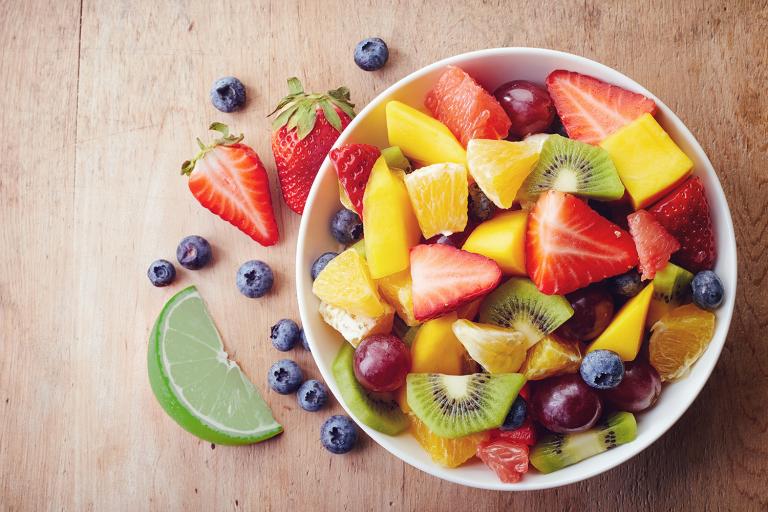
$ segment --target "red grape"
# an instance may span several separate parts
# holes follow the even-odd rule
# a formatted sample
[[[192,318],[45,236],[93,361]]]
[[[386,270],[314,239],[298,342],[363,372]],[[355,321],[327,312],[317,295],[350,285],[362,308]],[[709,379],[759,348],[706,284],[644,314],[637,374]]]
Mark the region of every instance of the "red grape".
[[[624,411],[633,412],[640,412],[652,406],[656,401],[661,391],[661,380],[656,370],[644,361],[625,362],[625,372],[622,381],[616,388],[602,392],[601,396],[613,406]]]
[[[593,285],[566,295],[574,311],[574,315],[559,328],[558,333],[566,338],[587,341],[594,339],[604,331],[613,317],[614,307],[611,295],[601,285]]]
[[[555,115],[555,107],[546,89],[529,81],[520,80],[504,83],[494,91],[494,95],[506,112],[511,121],[510,136],[521,138],[527,135],[546,131],[552,123]]]
[[[393,391],[403,385],[411,367],[411,357],[409,349],[400,339],[392,335],[372,335],[362,340],[355,351],[354,360],[354,373],[359,383],[368,390],[378,392]]]
[[[531,397],[530,405],[534,418],[548,430],[559,433],[581,432],[590,428],[596,423],[602,411],[602,402],[597,392],[584,383],[579,374],[571,374],[545,380],[539,383],[534,387]]]

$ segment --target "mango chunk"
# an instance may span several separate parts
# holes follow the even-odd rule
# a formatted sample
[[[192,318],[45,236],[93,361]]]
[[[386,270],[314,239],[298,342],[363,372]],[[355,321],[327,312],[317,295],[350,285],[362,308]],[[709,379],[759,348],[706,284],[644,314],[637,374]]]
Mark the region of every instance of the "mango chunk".
[[[453,333],[452,326],[457,319],[456,313],[452,313],[442,317],[425,322],[419,329],[411,346],[412,365],[411,372],[416,373],[438,373],[450,375],[462,375],[466,351],[461,343]]]
[[[653,296],[654,286],[651,282],[637,295],[631,299],[623,306],[603,333],[593,342],[589,345],[587,352],[600,349],[613,351],[619,355],[623,361],[633,361],[639,352],[645,332],[645,325],[650,303]]]
[[[390,101],[386,106],[387,128],[389,143],[394,146],[398,146],[407,157],[426,165],[449,162],[466,164],[466,152],[460,143],[448,128],[439,121],[424,113],[399,101]]]
[[[525,241],[527,222],[527,211],[513,211],[503,212],[493,218],[482,223],[475,228],[466,240],[462,248],[467,251],[485,256],[496,261],[504,274],[526,276]]]

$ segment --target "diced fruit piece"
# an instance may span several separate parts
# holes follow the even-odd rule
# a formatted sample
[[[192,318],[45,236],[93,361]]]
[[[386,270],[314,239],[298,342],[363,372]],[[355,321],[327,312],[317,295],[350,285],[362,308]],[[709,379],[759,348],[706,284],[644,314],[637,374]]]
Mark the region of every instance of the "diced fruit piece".
[[[449,162],[466,164],[466,154],[465,150],[456,138],[444,124],[424,113],[401,102],[393,100],[387,103],[386,108],[387,131],[389,143],[394,146],[398,146],[407,157],[420,163],[426,165]]]
[[[651,114],[645,114],[602,141],[600,145],[609,152],[635,209],[643,208],[655,202],[689,174],[693,166],[693,162],[675,143],[659,124]]]
[[[663,228],[653,215],[644,210],[639,210],[627,217],[630,234],[635,242],[639,258],[639,269],[642,274],[642,280],[653,279],[657,271],[661,270],[669,261],[671,255],[681,247],[678,241]]]
[[[436,463],[451,468],[459,466],[474,456],[477,445],[488,439],[489,435],[486,431],[451,439],[438,436],[429,430],[427,426],[415,416],[410,414],[411,429],[418,442]]]
[[[608,136],[646,113],[655,114],[656,106],[652,100],[641,95],[601,81],[593,77],[566,70],[554,70],[546,79],[547,89],[554,102],[558,115],[570,138],[591,144],[597,144]]]
[[[449,65],[426,96],[425,105],[436,118],[446,125],[465,147],[471,139],[501,139],[506,137],[509,131],[511,123],[505,111],[495,98],[478,84],[473,78],[460,68]]]
[[[502,84],[494,90],[494,95],[510,118],[511,124],[509,136],[522,138],[528,135],[546,131],[553,122],[555,115],[555,107],[546,89],[537,84],[523,80],[517,80]]]
[[[573,315],[573,311],[567,300],[561,296],[545,295],[538,291],[530,280],[523,278],[511,278],[485,298],[481,306],[479,318],[481,322],[514,329],[524,334],[528,340],[529,344],[533,344],[552,332]]]
[[[638,264],[638,258],[634,243],[630,235],[619,227],[602,217],[581,200],[572,195],[556,191],[548,191],[539,198],[529,217],[526,241],[526,263],[528,274],[539,289],[545,294],[567,294],[591,283],[625,272]]]
[[[355,375],[359,383],[369,391],[380,392],[390,392],[396,390],[405,384],[405,378],[411,367],[411,355],[407,346],[396,336],[389,334],[378,334],[365,337],[356,348],[353,367]]]
[[[364,259],[366,258],[365,243],[365,239],[361,239],[359,240],[349,247],[350,248],[354,250]]]
[[[401,411],[397,402],[390,393],[375,393],[366,391],[359,383],[354,375],[353,362],[355,350],[351,345],[343,344],[336,357],[332,367],[333,375],[345,404],[358,420],[373,429],[389,435],[395,435],[408,428],[409,422],[407,417]]]
[[[713,271],[705,270],[696,274],[691,284],[693,302],[702,309],[713,310],[718,308],[722,303],[724,295],[724,290],[723,285],[719,277]]]
[[[590,341],[599,336],[607,327],[610,323],[614,312],[614,304],[612,298],[602,285],[598,283],[578,290],[567,295],[566,297],[574,311],[574,315],[563,324],[555,333],[567,339],[583,341]]]
[[[394,169],[401,170],[407,173],[409,173],[413,170],[409,161],[398,146],[392,146],[381,150],[381,153],[384,157],[390,169]]]
[[[639,294],[628,301],[618,312],[611,323],[599,337],[589,345],[587,352],[598,350],[607,350],[615,352],[625,361],[631,361],[635,359],[640,349],[645,331],[645,322],[650,303],[654,290],[654,285],[652,281]]]
[[[710,210],[701,180],[694,176],[653,206],[650,211],[667,231],[679,241],[681,248],[672,257],[672,261],[692,272],[713,269],[717,254],[712,225]]]
[[[321,302],[319,309],[319,313],[325,322],[340,333],[345,340],[355,347],[359,344],[361,340],[367,336],[375,334],[384,334],[389,333],[392,329],[394,310],[389,304],[384,304],[384,313],[378,317],[374,318],[352,314],[338,307],[329,304],[325,302]]]
[[[508,431],[497,429],[491,431],[491,439],[504,439],[510,441],[524,444],[528,446],[533,446],[536,441],[536,431],[532,420],[528,416],[522,426],[514,430]],[[522,389],[518,397],[518,398],[519,399],[522,395]]]
[[[423,167],[405,176],[405,184],[423,236],[427,239],[438,234],[448,235],[465,230],[468,219],[467,209],[468,193],[467,171],[465,165],[452,163],[442,163]]]
[[[548,335],[540,341],[529,350],[521,371],[529,380],[542,380],[559,375],[577,373],[582,357],[578,342],[564,340],[554,335]]]
[[[515,199],[519,189],[537,161],[539,153],[537,146],[524,141],[520,142],[512,142],[501,140],[488,140],[476,139],[470,141],[467,147],[467,163],[469,172],[483,192],[498,208],[507,209],[511,207]]]
[[[571,434],[556,434],[545,437],[535,446],[530,455],[530,462],[538,470],[543,473],[549,473],[571,465],[615,447],[633,441],[637,434],[637,426],[635,418],[630,412],[619,412],[613,414],[594,428],[586,432]]]
[[[376,280],[381,294],[386,301],[394,307],[397,314],[408,326],[414,326],[421,323],[415,319],[413,308],[412,283],[409,269]]]
[[[521,187],[520,195],[528,200],[534,200],[547,190],[556,190],[575,194],[582,197],[606,201],[622,199],[625,190],[610,156],[604,149],[557,135],[552,135],[547,138],[542,147],[538,162]]]
[[[435,434],[442,437],[455,438],[497,427],[502,424],[511,405],[526,380],[522,375],[513,373],[492,375],[485,373],[457,376],[437,374],[412,373],[407,376],[407,399],[412,412]]]
[[[657,272],[653,280],[654,290],[646,321],[646,328],[650,328],[657,321],[671,310],[684,303],[690,301],[690,294],[691,290],[690,285],[693,279],[693,274],[682,268],[672,263],[668,263],[664,268]]]
[[[528,472],[529,460],[528,455],[529,449],[527,445],[510,441],[503,439],[497,439],[477,445],[477,455],[499,478],[503,483],[511,483],[518,482],[524,474]]]
[[[462,375],[463,362],[466,352],[462,344],[455,336],[451,328],[456,319],[455,312],[442,317],[427,321],[418,329],[411,345],[412,365],[412,373],[436,373],[452,375]]]
[[[624,378],[615,389],[605,390],[600,394],[609,404],[620,410],[631,412],[640,412],[652,406],[657,400],[662,388],[661,379],[656,370],[645,361],[639,360],[625,364]]]
[[[376,285],[371,278],[366,261],[353,249],[347,249],[328,263],[313,284],[313,292],[320,300],[344,310],[351,314],[372,318],[379,318],[385,314],[385,306],[379,295]]]
[[[447,245],[434,244],[430,245],[418,245],[411,250],[411,272],[415,319],[421,321],[440,316],[482,296],[497,286],[501,278],[501,271],[495,262],[483,256],[471,253]]]
[[[459,319],[474,320],[477,315],[479,311],[480,306],[482,302],[482,299],[477,299],[460,307],[456,310],[456,314]]]
[[[504,274],[519,275],[526,275],[525,258],[525,240],[528,214],[524,210],[503,212],[477,226],[471,233],[463,245],[463,250],[482,255],[494,260],[499,266]]]
[[[382,156],[375,163],[364,194],[364,229],[366,244],[366,256],[372,277],[377,279],[408,269],[410,248],[419,243],[421,235],[417,220],[412,208],[404,182],[389,169]]]
[[[330,151],[329,156],[335,168],[339,181],[352,205],[355,212],[362,216],[363,212],[363,200],[364,192],[374,164],[382,153],[377,147],[365,144],[344,144]]]
[[[692,304],[688,304],[676,308],[663,317],[652,328],[652,333],[649,344],[649,359],[651,364],[658,372],[662,381],[676,380],[687,374],[691,365],[698,360],[711,341],[715,326],[715,316],[712,312],[703,310]]]
[[[466,320],[458,320],[452,325],[453,332],[473,359],[479,363],[488,373],[510,373],[517,372],[525,359],[530,343],[523,333],[514,330],[487,324],[479,324]]]

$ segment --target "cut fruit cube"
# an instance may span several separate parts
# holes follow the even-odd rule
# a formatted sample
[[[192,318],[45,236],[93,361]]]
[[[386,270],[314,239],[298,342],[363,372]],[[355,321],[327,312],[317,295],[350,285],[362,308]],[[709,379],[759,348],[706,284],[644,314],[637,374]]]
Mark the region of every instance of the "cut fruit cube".
[[[418,373],[437,373],[451,375],[461,375],[466,351],[464,347],[454,334],[452,328],[453,323],[457,320],[456,314],[452,313],[442,317],[427,321],[419,328],[411,345],[411,372]]]
[[[662,381],[669,381],[679,379],[687,374],[692,364],[696,362],[710,343],[715,330],[715,316],[712,312],[703,310],[692,304],[687,304],[674,309],[655,324],[652,328],[652,333],[649,343],[649,362],[658,372]]]
[[[353,315],[358,315],[371,318],[378,318],[385,314],[385,304],[379,295],[377,287],[372,279],[365,261],[355,249],[347,249],[330,261],[317,277],[313,284],[313,292],[320,300],[344,310]]]
[[[467,163],[469,172],[483,192],[498,208],[507,209],[511,207],[521,186],[537,162],[539,153],[537,144],[524,141],[520,142],[511,142],[503,140],[486,140],[476,139],[469,142],[467,148]]]
[[[653,279],[657,272],[666,266],[672,254],[681,248],[679,242],[656,220],[654,216],[645,210],[638,210],[627,217],[629,231],[635,243],[639,258],[639,269],[643,280]]]
[[[504,274],[526,276],[525,253],[525,240],[528,212],[520,210],[500,213],[493,218],[480,224],[474,229],[465,242],[462,249],[467,251],[485,256],[495,261],[499,266]]]
[[[421,323],[415,319],[413,307],[412,283],[409,269],[376,280],[381,294],[386,301],[395,308],[396,313],[405,322],[407,326],[415,326]]]
[[[384,157],[390,169],[396,170],[395,169],[404,171],[405,173],[409,173],[413,170],[409,161],[398,146],[392,146],[381,150],[381,153]]]
[[[487,371],[492,374],[499,373],[513,373],[519,370],[526,357],[527,351],[531,344],[525,335],[512,329],[500,327],[493,325],[476,323],[461,319],[453,323],[452,328],[454,334],[467,351],[472,359],[476,361]]]
[[[468,191],[467,172],[464,165],[452,163],[442,163],[423,167],[405,176],[405,184],[423,236],[426,240],[438,234],[447,235],[465,230],[468,219]]]
[[[453,439],[438,436],[429,430],[427,426],[414,415],[410,413],[411,430],[422,448],[429,454],[433,461],[443,466],[451,468],[457,467],[475,456],[477,446],[489,438],[489,432],[481,432]]]
[[[387,129],[389,143],[394,146],[398,146],[407,157],[426,165],[449,162],[466,164],[466,152],[457,139],[443,123],[424,113],[399,101],[389,101],[385,107],[386,111]]]
[[[578,342],[565,340],[552,334],[542,339],[529,350],[521,371],[528,380],[541,380],[561,375],[576,373],[579,368],[582,358]]]
[[[666,314],[680,305],[690,301],[691,290],[690,285],[694,277],[692,273],[672,263],[668,263],[664,268],[657,272],[653,280],[654,288],[653,297],[650,304],[646,322],[646,328],[648,329]]]
[[[394,309],[388,304],[384,304],[385,313],[377,318],[371,318],[352,314],[342,309],[324,302],[320,302],[319,313],[325,322],[339,332],[345,340],[355,347],[367,336],[375,334],[390,334],[393,325]]]
[[[588,346],[587,352],[598,350],[607,350],[615,352],[625,361],[633,361],[639,352],[645,330],[646,317],[654,290],[654,285],[652,281],[637,295],[628,301],[620,310],[602,334]]]

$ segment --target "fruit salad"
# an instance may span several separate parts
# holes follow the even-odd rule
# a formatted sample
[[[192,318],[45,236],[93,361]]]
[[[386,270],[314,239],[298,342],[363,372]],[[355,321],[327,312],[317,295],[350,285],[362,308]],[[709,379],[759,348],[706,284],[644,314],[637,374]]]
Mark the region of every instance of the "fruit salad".
[[[321,317],[347,340],[337,355],[332,370],[345,404],[363,424],[391,436],[410,431],[435,462],[453,468],[478,458],[504,482],[516,482],[530,469],[547,474],[634,440],[644,411],[653,406],[667,383],[684,377],[712,339],[716,320],[713,312],[723,300],[723,285],[713,270],[717,253],[704,183],[692,174],[694,164],[655,118],[657,107],[652,99],[573,71],[554,70],[542,85],[514,78],[489,92],[461,68],[448,66],[418,106],[390,100],[385,109],[389,147],[379,148],[361,141],[336,147],[329,155],[338,176],[342,208],[330,222],[331,232],[343,249],[318,255],[310,270]]]

